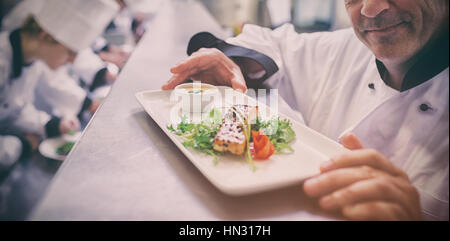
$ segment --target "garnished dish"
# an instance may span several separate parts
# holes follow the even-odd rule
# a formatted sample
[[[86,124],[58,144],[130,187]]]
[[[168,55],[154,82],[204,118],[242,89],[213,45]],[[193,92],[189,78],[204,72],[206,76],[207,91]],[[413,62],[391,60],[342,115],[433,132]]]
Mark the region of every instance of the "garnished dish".
[[[75,142],[66,142],[60,146],[56,149],[56,154],[60,155],[67,156],[68,154],[71,150],[75,144]]]
[[[55,151],[57,155],[67,156],[72,149],[76,142],[79,138],[79,134],[77,135],[74,131],[70,131],[69,133],[63,135],[61,139],[65,141],[62,144],[57,147],[56,151]]]
[[[181,105],[188,105],[185,101],[173,98],[177,91],[155,90],[145,90],[135,94],[137,100],[142,106],[145,111],[163,131],[174,145],[169,147],[180,150],[187,160],[181,159],[180,153],[173,153],[176,162],[171,161],[169,165],[185,165],[180,162],[189,160],[193,166],[199,170],[216,188],[226,194],[236,196],[247,195],[267,191],[300,183],[306,179],[319,173],[321,163],[328,161],[333,156],[342,154],[348,151],[335,141],[327,138],[285,114],[290,112],[288,108],[272,108],[263,101],[257,102],[268,98],[253,98],[250,94],[246,94],[224,86],[216,86],[218,92],[214,102],[203,112],[190,112],[186,113],[181,109]],[[180,166],[175,166],[177,173]],[[275,103],[270,99],[270,104]],[[292,116],[296,114],[291,112]]]
[[[254,171],[256,168],[253,161],[263,161],[269,159],[273,154],[290,153],[294,152],[290,145],[296,135],[289,120],[282,120],[278,117],[267,120],[262,120],[258,115],[258,107],[246,105],[234,105],[234,106],[220,110],[216,108],[211,110],[205,119],[199,123],[190,123],[185,115],[177,126],[170,125],[166,126],[169,130],[182,138],[184,146],[212,156],[216,165],[219,161],[219,156],[229,153],[233,155],[243,156]]]
[[[71,151],[81,136],[81,132],[71,132],[60,136],[52,138],[48,138],[42,141],[39,146],[39,151],[44,157],[55,160],[64,161]]]

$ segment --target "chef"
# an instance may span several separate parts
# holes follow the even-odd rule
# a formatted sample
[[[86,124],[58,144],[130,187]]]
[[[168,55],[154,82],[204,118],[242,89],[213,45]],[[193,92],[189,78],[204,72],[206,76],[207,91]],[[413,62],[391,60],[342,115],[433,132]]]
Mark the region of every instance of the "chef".
[[[50,69],[55,69],[73,60],[76,56],[77,52],[88,47],[102,32],[118,10],[118,5],[108,0],[83,1],[73,0],[62,1],[54,0],[47,0],[39,12],[28,19],[22,28],[11,32],[4,32],[0,34],[0,133],[2,140],[2,149],[0,149],[0,157],[13,157],[18,155],[2,155],[10,145],[17,149],[17,141],[9,136],[28,137],[33,148],[36,148],[36,139],[58,135],[79,129],[79,123],[76,117],[51,116],[44,112],[37,110],[33,104],[33,99],[37,77],[41,76],[43,70],[36,64],[32,63],[36,61],[43,61]],[[0,160],[3,163],[14,163],[9,160]]]
[[[73,62],[61,67],[54,71],[42,64],[39,68],[42,68],[42,74],[36,84],[35,97],[35,105],[39,110],[43,110],[51,114],[61,115],[61,113],[76,113],[82,121],[87,121],[83,116],[91,116],[100,103],[91,96],[91,92],[100,87],[106,86],[114,82],[118,73],[118,68],[114,64],[105,62],[94,52],[90,46],[78,52]],[[4,18],[2,22],[2,31],[13,31],[21,27],[30,14],[37,14],[46,0],[24,0],[17,4]],[[36,65],[41,61],[35,61]],[[102,39],[100,36],[96,39]]]
[[[225,42],[207,33],[196,34],[189,43],[188,52],[191,56],[170,70],[174,75],[162,89],[171,89],[188,79],[200,80],[217,84],[225,84],[246,92],[248,86],[276,88],[289,105],[302,114],[306,125],[341,143],[350,150],[347,154],[333,157],[321,165],[320,174],[307,180],[302,187],[306,194],[316,199],[323,210],[340,213],[344,218],[356,220],[448,220],[449,216],[449,77],[448,0],[346,0],[345,4],[354,29],[346,29],[333,32],[298,34],[290,24],[273,30],[247,25],[242,34]]]

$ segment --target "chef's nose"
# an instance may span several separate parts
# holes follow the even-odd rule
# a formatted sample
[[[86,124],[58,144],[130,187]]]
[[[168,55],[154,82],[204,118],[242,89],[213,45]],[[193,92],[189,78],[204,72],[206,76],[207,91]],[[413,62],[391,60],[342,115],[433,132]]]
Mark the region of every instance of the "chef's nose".
[[[390,4],[388,0],[363,0],[363,5],[361,9],[361,14],[366,17],[370,18],[374,18],[386,10],[390,8]]]

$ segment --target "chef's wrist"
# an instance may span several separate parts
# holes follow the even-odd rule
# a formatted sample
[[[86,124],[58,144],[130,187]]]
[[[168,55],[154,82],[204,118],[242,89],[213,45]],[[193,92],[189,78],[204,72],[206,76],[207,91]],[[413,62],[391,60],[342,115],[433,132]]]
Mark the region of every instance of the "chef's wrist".
[[[246,78],[247,79],[255,80],[259,80],[265,76],[267,72],[261,64],[252,59],[243,57],[236,57],[231,59],[240,67],[242,72]]]

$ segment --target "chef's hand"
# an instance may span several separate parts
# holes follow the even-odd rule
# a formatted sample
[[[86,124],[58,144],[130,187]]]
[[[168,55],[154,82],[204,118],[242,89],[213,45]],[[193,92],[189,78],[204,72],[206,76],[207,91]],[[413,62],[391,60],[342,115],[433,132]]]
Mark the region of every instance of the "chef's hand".
[[[105,79],[108,84],[112,84],[116,81],[117,77],[118,76],[116,72],[112,71],[111,71],[107,69],[107,71],[105,73]]]
[[[111,45],[108,49],[107,51],[102,51],[98,54],[101,59],[106,62],[112,63],[116,65],[117,65],[121,70],[129,58],[131,54],[127,52],[117,46]]]
[[[204,82],[209,84],[230,86],[234,89],[240,90],[246,93],[247,89],[246,83],[239,66],[237,65],[229,58],[220,51],[214,48],[203,48],[194,53],[188,58],[177,65],[170,70],[173,73],[173,77],[162,88],[165,90],[173,89],[178,85],[190,79]]]
[[[89,106],[89,110],[91,114],[94,114],[97,110],[101,104],[101,101],[93,101],[91,105]]]
[[[304,190],[308,196],[319,198],[319,204],[322,209],[329,211],[336,211],[341,212],[344,217],[354,220],[418,220],[422,219],[421,209],[418,191],[410,182],[408,176],[399,168],[393,165],[388,159],[378,152],[373,150],[364,149],[358,138],[353,134],[349,134],[344,137],[342,141],[343,145],[352,151],[346,154],[333,158],[328,162],[321,165],[321,174],[304,182]]]
[[[38,149],[40,142],[40,137],[38,135],[34,134],[26,134],[24,137],[24,138],[30,145],[31,151],[36,151]]]
[[[59,126],[60,133],[62,134],[66,134],[72,131],[76,131],[80,130],[80,124],[79,120],[75,117],[68,117],[61,119]]]

